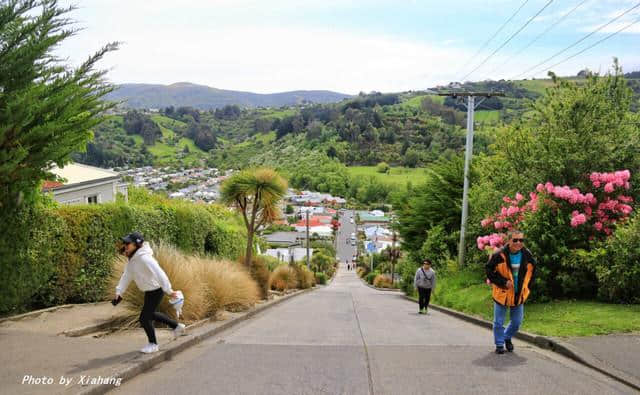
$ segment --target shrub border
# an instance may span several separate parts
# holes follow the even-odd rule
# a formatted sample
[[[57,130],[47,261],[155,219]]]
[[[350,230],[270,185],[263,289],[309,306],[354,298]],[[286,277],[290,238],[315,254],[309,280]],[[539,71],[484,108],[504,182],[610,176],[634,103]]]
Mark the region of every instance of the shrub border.
[[[376,287],[372,285],[365,281],[362,277],[358,276],[357,276],[361,281],[362,283],[370,288],[381,291],[396,292],[403,292],[402,289],[397,288],[382,288]]]

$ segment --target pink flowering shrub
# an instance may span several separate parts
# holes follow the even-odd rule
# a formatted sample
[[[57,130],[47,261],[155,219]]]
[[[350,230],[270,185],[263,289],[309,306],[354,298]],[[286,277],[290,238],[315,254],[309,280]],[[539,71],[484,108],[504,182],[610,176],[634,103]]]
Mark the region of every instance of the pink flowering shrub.
[[[507,196],[502,197],[507,206],[502,206],[499,212],[482,220],[480,225],[484,228],[492,228],[499,232],[477,238],[476,242],[479,249],[483,250],[487,247],[498,248],[502,246],[506,240],[506,232],[518,226],[525,218],[525,214],[538,211],[540,197],[544,198],[546,204],[557,209],[558,215],[566,215],[565,212],[570,212],[569,224],[571,228],[588,228],[587,232],[591,238],[610,235],[616,223],[626,220],[633,210],[631,205],[633,198],[624,194],[630,187],[629,179],[631,175],[628,169],[611,173],[591,173],[590,179],[594,188],[593,192],[582,193],[579,189],[566,186],[554,186],[550,181],[536,186],[536,192],[530,192],[528,201],[522,194],[517,193],[513,199]]]
[[[592,243],[606,240],[614,231],[618,224],[626,222],[633,210],[633,198],[628,195],[630,187],[630,171],[624,170],[610,173],[592,173],[589,178],[591,182],[589,190],[582,191],[568,186],[557,186],[549,182],[537,185],[535,192],[528,193],[528,198],[518,192],[513,199],[507,196],[503,197],[504,204],[497,212],[481,221],[481,226],[490,233],[477,238],[476,242],[478,249],[492,252],[504,245],[507,231],[515,228],[522,230],[527,238],[526,245],[532,252],[539,262],[536,282],[538,295],[543,295],[541,299],[568,296],[577,297],[593,295],[596,291],[598,282],[595,268],[588,265],[581,265],[575,254],[576,250],[590,251]]]

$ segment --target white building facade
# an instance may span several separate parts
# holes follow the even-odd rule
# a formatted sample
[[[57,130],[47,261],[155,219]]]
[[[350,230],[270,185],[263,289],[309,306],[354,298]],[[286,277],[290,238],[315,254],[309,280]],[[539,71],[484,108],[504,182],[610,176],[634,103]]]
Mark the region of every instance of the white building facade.
[[[112,202],[116,201],[116,197],[118,193],[122,194],[126,201],[128,196],[127,185],[120,182],[120,175],[112,171],[82,164],[70,163],[61,168],[54,167],[50,172],[65,180],[62,182],[49,182],[45,183],[44,190],[53,194],[53,198],[59,203],[68,205],[75,204],[94,204]]]

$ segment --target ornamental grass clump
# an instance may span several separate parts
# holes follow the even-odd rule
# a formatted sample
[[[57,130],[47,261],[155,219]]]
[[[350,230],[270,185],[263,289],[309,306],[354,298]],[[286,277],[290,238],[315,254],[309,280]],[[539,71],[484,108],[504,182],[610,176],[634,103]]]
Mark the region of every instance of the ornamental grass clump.
[[[302,289],[307,289],[313,287],[315,284],[315,276],[313,272],[309,270],[306,266],[302,265],[292,265],[293,268],[296,274],[297,280],[297,288]]]
[[[269,258],[272,257],[264,256],[253,256],[251,260],[249,271],[251,276],[257,284],[259,288],[260,292],[260,299],[268,299],[268,292],[271,286],[271,272],[269,268]],[[246,261],[244,256],[239,258],[239,263],[242,264]]]
[[[295,269],[288,265],[284,265],[277,267],[271,276],[271,288],[280,291],[291,289],[295,289],[298,285],[298,281]]]
[[[392,288],[392,286],[391,279],[386,276],[382,274],[380,274],[374,277],[373,284],[374,286],[380,288]]]
[[[185,300],[180,321],[192,322],[210,317],[220,310],[236,311],[248,308],[254,305],[259,298],[260,292],[257,284],[250,275],[241,265],[228,261],[196,256],[189,256],[184,254],[171,245],[162,243],[152,246],[155,258],[170,280],[173,290],[182,290]],[[135,323],[143,305],[144,295],[132,281],[124,296],[123,304],[126,309],[131,312],[132,323]],[[119,256],[114,261],[110,290],[114,289],[118,282],[127,262],[125,257]],[[175,311],[168,303],[169,298],[166,294],[157,310],[175,318]]]
[[[233,262],[224,260],[213,260],[205,258],[194,257],[189,260],[202,269],[200,274],[205,284],[207,291],[207,300],[209,307],[209,312],[214,315],[218,310],[236,311],[240,311],[248,309],[258,301],[260,296],[260,291],[258,286],[245,268]]]

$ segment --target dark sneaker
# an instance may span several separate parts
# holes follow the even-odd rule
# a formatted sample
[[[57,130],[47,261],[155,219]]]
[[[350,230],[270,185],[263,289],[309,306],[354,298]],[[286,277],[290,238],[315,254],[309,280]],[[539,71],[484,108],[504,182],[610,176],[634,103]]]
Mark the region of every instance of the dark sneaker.
[[[512,342],[511,339],[507,339],[506,341],[505,339],[505,345],[508,352],[512,352],[514,351],[514,347]]]
[[[505,350],[503,346],[497,346],[495,352],[497,354],[504,354],[505,352]]]

